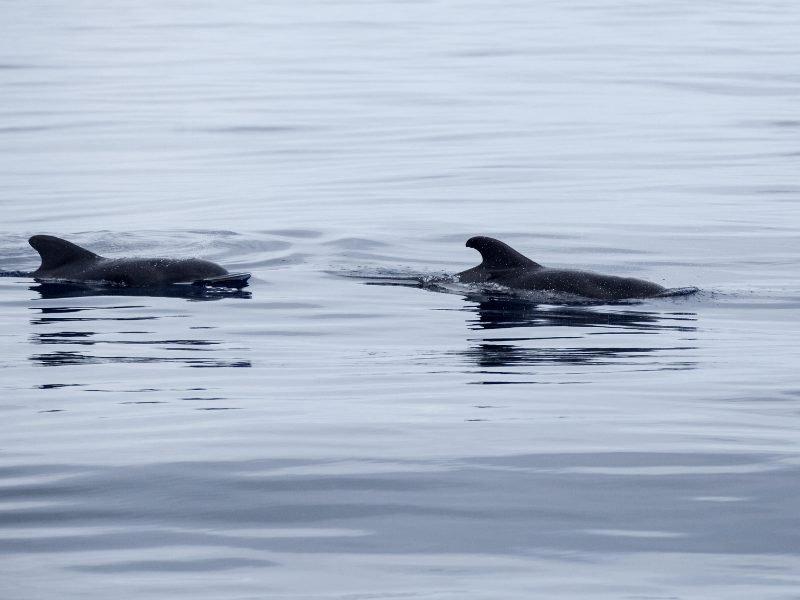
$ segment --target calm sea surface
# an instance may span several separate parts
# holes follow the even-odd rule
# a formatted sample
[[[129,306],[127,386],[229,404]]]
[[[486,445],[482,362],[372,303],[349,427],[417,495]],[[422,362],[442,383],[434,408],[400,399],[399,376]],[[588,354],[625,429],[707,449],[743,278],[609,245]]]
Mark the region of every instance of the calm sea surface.
[[[780,599],[800,599],[800,5],[793,1],[390,1],[1,1],[0,10],[0,271],[35,270],[40,260],[26,239],[37,232],[59,235],[107,256],[199,256],[254,275],[246,294],[189,298],[46,286],[22,277],[0,277],[0,596],[5,600],[89,599],[295,600]],[[694,296],[610,305],[543,303],[462,286],[414,287],[411,280],[444,277],[480,262],[464,240],[477,233],[501,238],[538,262],[650,279],[669,287],[699,286]]]

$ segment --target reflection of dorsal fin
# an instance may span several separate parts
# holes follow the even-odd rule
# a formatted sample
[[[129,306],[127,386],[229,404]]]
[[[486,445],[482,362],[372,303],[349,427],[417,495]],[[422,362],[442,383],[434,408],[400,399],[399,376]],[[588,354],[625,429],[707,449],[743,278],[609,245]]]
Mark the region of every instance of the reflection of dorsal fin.
[[[524,268],[541,268],[541,265],[531,260],[518,252],[506,244],[496,239],[483,236],[477,236],[471,238],[466,242],[466,246],[477,250],[482,255],[482,262],[480,267],[490,270],[494,270]]]
[[[54,236],[44,235],[35,235],[29,239],[30,245],[40,254],[42,262],[39,270],[51,270],[69,263],[88,260],[92,260],[101,258],[96,254],[70,242]]]

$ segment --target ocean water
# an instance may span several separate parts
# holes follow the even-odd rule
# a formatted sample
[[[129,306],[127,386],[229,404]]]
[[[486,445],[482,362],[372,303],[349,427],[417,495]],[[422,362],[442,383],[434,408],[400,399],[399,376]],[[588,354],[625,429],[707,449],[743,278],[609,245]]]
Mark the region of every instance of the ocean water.
[[[417,1],[65,2],[0,0],[0,272],[0,494],[0,597],[7,600],[136,598],[357,600],[376,599],[800,599],[800,344],[800,41],[800,6],[788,1]],[[37,232],[58,235],[107,256],[199,256],[254,275],[243,294],[171,296],[152,291],[48,286],[9,272],[35,270],[40,260],[26,240]],[[472,235],[494,235],[544,265],[584,268],[701,290],[690,296],[611,304],[573,304],[463,286],[421,286],[475,265],[480,257],[463,243]]]

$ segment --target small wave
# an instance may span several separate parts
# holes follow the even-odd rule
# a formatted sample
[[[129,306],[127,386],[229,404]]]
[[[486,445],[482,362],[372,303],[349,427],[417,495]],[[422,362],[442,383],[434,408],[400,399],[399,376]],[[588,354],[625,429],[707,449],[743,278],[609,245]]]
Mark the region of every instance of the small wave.
[[[693,295],[699,293],[700,289],[696,287],[683,287],[679,288],[670,288],[654,297],[661,298],[679,297]]]
[[[31,276],[31,272],[21,271],[0,271],[0,277],[21,278],[26,278]]]
[[[369,270],[357,269],[355,270],[328,271],[328,273],[342,277],[362,280],[365,285],[417,287],[424,288],[428,280],[437,276],[409,271],[401,271],[385,269],[379,269]]]

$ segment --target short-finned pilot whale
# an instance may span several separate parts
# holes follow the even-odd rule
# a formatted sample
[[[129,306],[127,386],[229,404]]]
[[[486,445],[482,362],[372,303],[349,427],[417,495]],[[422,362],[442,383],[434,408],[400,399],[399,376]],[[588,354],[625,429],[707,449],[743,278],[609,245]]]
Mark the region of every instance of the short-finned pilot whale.
[[[521,254],[506,244],[496,239],[483,236],[470,237],[465,246],[478,250],[483,259],[481,264],[458,274],[459,280],[465,283],[494,283],[516,289],[550,291],[571,294],[594,300],[617,300],[654,297],[669,291],[660,285],[640,279],[605,275],[587,271],[553,268],[544,267]]]
[[[244,287],[249,277],[248,273],[230,273],[218,264],[205,260],[193,258],[185,259],[163,258],[106,258],[61,238],[48,235],[35,235],[29,239],[29,243],[41,256],[41,266],[30,275],[35,278],[88,282],[103,282],[131,287],[153,287],[184,283],[225,287]]]

